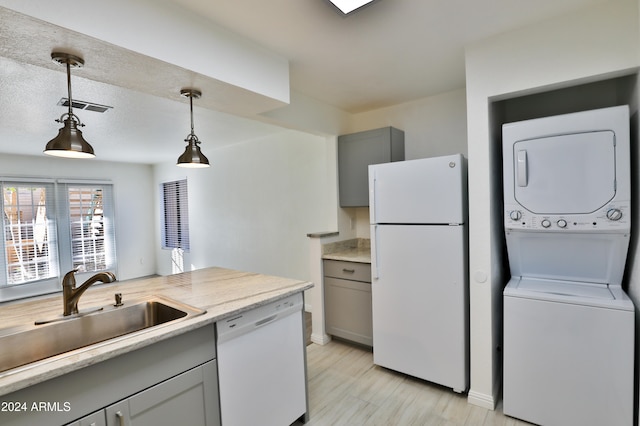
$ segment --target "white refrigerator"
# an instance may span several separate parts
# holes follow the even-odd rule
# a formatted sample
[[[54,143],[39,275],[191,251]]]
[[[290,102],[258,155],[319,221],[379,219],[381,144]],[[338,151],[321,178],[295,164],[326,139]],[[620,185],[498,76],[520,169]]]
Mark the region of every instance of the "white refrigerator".
[[[466,159],[460,154],[447,156],[373,165],[369,166],[369,181],[372,269],[373,347],[374,364],[451,388],[457,392],[464,392],[469,386],[469,322],[468,281],[467,182]]]

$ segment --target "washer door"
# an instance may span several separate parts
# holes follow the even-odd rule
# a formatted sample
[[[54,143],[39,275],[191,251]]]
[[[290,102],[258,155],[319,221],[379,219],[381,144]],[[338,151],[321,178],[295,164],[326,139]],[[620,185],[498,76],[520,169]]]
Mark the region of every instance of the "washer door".
[[[616,174],[615,138],[614,131],[607,131],[567,134],[541,138],[517,141],[513,146],[514,176],[514,196],[518,203],[531,212],[538,214],[578,214],[591,213],[604,206],[614,198],[616,190],[615,182]]]

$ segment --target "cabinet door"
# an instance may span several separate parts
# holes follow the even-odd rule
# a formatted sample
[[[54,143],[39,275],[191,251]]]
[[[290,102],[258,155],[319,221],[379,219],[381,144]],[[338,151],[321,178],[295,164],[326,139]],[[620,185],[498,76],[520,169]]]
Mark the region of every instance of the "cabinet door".
[[[378,129],[340,136],[338,140],[338,157],[340,205],[344,207],[360,207],[369,205],[368,180],[368,165],[404,160],[404,132],[394,128],[387,127]]]
[[[369,346],[373,345],[372,316],[372,299],[370,283],[325,277],[324,281],[325,295],[325,313],[326,329],[329,334]]]
[[[217,388],[217,373],[215,361],[211,361],[200,367],[197,367],[106,408],[107,426],[146,426],[169,425],[210,426],[220,424],[218,395]]]

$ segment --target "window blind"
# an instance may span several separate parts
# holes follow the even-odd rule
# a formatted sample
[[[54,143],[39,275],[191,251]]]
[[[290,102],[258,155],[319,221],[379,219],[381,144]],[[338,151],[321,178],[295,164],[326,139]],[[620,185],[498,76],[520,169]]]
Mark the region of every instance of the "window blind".
[[[68,203],[72,268],[84,272],[91,272],[107,270],[112,267],[115,262],[114,248],[115,234],[112,221],[112,198],[110,193],[111,185],[88,184],[65,184]]]
[[[162,183],[163,211],[163,215],[162,244],[164,249],[182,249],[186,251],[190,250],[189,232],[188,196],[187,180],[185,179],[175,181]]]
[[[4,254],[3,259],[6,281],[6,285],[20,284],[52,278],[58,276],[57,259],[57,242],[54,183],[49,182],[4,181],[2,185],[3,195],[3,208]]]

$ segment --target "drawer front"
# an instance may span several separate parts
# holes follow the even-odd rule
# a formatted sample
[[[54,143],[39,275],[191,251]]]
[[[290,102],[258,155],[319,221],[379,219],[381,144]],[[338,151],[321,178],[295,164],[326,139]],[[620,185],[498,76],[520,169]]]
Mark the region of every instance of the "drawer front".
[[[371,268],[370,264],[366,263],[352,262],[332,260],[323,260],[324,276],[364,282],[371,282]]]

